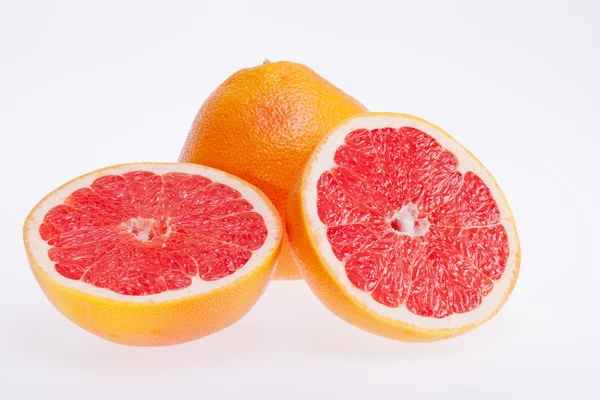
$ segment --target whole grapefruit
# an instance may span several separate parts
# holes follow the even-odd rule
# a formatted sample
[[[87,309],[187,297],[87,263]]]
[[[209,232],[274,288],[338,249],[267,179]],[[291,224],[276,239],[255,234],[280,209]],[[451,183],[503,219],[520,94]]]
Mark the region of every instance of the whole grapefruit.
[[[335,126],[350,116],[366,111],[363,105],[306,66],[286,61],[278,62],[266,62],[261,65],[241,70],[233,74],[211,94],[201,107],[193,123],[180,156],[180,161],[200,164],[219,169],[235,175],[255,185],[267,195],[279,212],[283,215],[289,193],[308,157],[320,139]],[[274,279],[297,279],[301,276],[294,262],[285,238]]]

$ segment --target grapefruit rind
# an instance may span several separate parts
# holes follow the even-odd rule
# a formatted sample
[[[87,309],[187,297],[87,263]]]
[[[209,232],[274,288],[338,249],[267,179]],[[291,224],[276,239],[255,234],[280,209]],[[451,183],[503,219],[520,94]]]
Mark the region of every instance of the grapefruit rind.
[[[334,313],[364,329],[390,337],[406,340],[432,340],[465,332],[481,324],[497,313],[507,299],[518,277],[520,260],[520,246],[516,227],[509,205],[494,178],[473,155],[448,134],[433,124],[412,115],[388,113],[366,113],[348,119],[323,138],[311,156],[288,205],[287,221],[296,259],[304,276],[311,288]],[[500,210],[502,224],[508,233],[509,256],[505,270],[500,279],[494,282],[494,288],[473,311],[441,318],[424,317],[410,312],[404,305],[396,308],[388,307],[373,300],[369,293],[356,288],[347,276],[344,265],[334,254],[326,234],[326,226],[320,220],[317,210],[317,182],[324,172],[335,166],[334,157],[336,149],[342,145],[347,134],[357,129],[413,127],[427,133],[439,142],[441,146],[455,154],[459,161],[458,171],[463,172],[471,171],[478,175],[489,188]]]

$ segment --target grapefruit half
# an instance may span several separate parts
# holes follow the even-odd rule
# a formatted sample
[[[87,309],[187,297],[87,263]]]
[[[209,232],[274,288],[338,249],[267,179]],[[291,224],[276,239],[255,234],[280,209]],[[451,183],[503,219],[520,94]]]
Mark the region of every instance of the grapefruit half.
[[[77,325],[107,340],[130,345],[168,345],[192,340],[217,331],[237,321],[254,305],[266,287],[274,271],[282,237],[282,225],[276,210],[264,194],[248,183],[227,173],[199,165],[168,163],[138,163],[108,167],[76,178],[47,195],[30,213],[24,224],[24,243],[34,275],[48,298],[60,312]]]
[[[411,115],[384,113],[367,113],[348,119],[323,138],[311,156],[290,198],[287,213],[287,227],[295,257],[306,280],[313,291],[332,312],[364,330],[399,340],[426,341],[451,337],[471,330],[495,315],[507,300],[517,280],[520,260],[520,245],[514,220],[506,199],[493,177],[477,159],[448,134],[433,124]]]

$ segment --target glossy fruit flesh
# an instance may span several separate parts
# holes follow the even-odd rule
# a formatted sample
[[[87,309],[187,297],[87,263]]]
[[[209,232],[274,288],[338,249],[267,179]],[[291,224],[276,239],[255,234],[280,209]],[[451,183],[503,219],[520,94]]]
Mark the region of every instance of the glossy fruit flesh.
[[[263,217],[253,210],[253,206],[236,190],[224,184],[215,182],[201,175],[176,172],[160,174],[141,170],[99,177],[88,187],[79,188],[69,195],[64,201],[47,212],[39,228],[40,237],[49,244],[48,256],[59,274],[71,280],[77,280],[121,294],[137,296],[154,294],[189,287],[194,276],[206,281],[218,280],[235,272],[248,262],[253,252],[262,246],[268,234]]]
[[[424,131],[411,127],[358,129],[346,135],[344,144],[335,150],[335,166],[322,173],[317,184],[317,209],[320,221],[326,225],[326,234],[335,257],[343,263],[348,278],[354,287],[369,293],[373,300],[389,308],[405,307],[418,316],[441,318],[474,310],[491,291],[504,272],[509,254],[507,231],[502,224],[499,208],[489,188],[474,171],[460,172],[458,158]]]

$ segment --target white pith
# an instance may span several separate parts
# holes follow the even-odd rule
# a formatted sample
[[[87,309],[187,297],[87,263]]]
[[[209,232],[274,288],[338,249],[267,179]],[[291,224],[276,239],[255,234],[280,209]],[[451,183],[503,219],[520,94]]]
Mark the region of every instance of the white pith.
[[[428,220],[419,218],[418,215],[419,214],[417,206],[415,204],[409,203],[394,213],[394,215],[387,221],[390,222],[397,221],[400,226],[399,234],[404,234],[412,237],[417,236],[423,236],[428,232],[430,224]],[[417,220],[419,223],[417,226]]]
[[[409,117],[385,115],[373,115],[353,118],[338,128],[319,144],[312,156],[304,175],[304,183],[302,197],[304,216],[314,244],[325,266],[349,294],[377,314],[405,323],[428,329],[455,329],[481,322],[490,316],[504,299],[517,271],[517,255],[519,248],[515,225],[509,208],[499,188],[489,173],[457,142],[426,122]],[[411,312],[403,305],[397,308],[390,308],[373,300],[369,292],[365,292],[355,287],[348,278],[343,263],[334,255],[326,235],[326,227],[318,217],[317,206],[317,183],[322,173],[335,166],[334,157],[336,149],[342,145],[347,134],[357,129],[373,129],[386,127],[396,128],[405,127],[413,127],[431,135],[441,146],[455,154],[459,161],[458,170],[462,173],[471,171],[478,175],[491,190],[501,213],[501,223],[505,228],[508,236],[509,256],[505,271],[500,279],[494,281],[494,288],[487,296],[483,297],[482,303],[472,311],[460,314],[453,314],[444,318],[423,317]],[[402,218],[407,216],[402,214]]]
[[[78,178],[61,187],[39,203],[33,210],[24,227],[25,244],[28,249],[35,267],[39,267],[60,284],[96,296],[122,301],[141,303],[150,303],[174,300],[207,292],[226,286],[248,274],[261,265],[266,258],[272,255],[281,239],[282,233],[282,226],[278,215],[274,208],[258,190],[239,179],[223,172],[199,165],[170,163],[136,163],[116,166],[93,172]],[[89,187],[95,179],[105,175],[122,174],[136,170],[150,171],[160,175],[170,172],[177,172],[201,175],[215,182],[221,183],[238,190],[241,194],[264,219],[268,232],[266,239],[262,247],[254,251],[248,262],[232,274],[216,281],[204,281],[198,276],[192,277],[192,284],[186,288],[175,290],[168,290],[158,294],[138,296],[125,295],[78,280],[68,279],[57,272],[52,261],[48,258],[48,251],[51,247],[42,239],[39,233],[39,227],[48,211],[55,206],[61,204],[74,191],[80,188]],[[142,237],[146,232],[147,226],[143,224]],[[135,224],[138,222],[130,221],[125,224]]]
[[[139,240],[144,241],[149,241],[156,222],[154,219],[137,217],[138,218],[133,218],[121,224],[121,226],[129,232],[134,234]],[[164,235],[168,236],[171,232],[171,227],[168,225],[165,233],[164,231]]]

